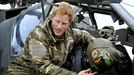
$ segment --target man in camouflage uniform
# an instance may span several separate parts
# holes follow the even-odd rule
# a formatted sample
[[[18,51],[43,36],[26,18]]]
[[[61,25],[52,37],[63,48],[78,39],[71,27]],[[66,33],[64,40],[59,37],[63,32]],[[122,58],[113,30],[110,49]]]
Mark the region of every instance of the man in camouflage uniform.
[[[61,68],[62,65],[66,60],[68,54],[71,50],[73,47],[74,43],[76,43],[81,40],[82,40],[86,43],[89,43],[90,41],[93,37],[86,31],[85,30],[73,29],[70,28],[70,25],[73,19],[73,11],[70,5],[71,4],[69,4],[65,2],[59,2],[61,3],[56,3],[56,4],[53,9],[52,13],[49,18],[46,19],[46,21],[35,28],[28,37],[25,44],[24,51],[20,56],[16,58],[16,61],[15,61],[9,65],[7,72],[7,75],[94,75],[97,73],[95,72],[92,73],[91,70],[84,70],[79,72],[78,74],[75,72],[70,71],[64,68]]]

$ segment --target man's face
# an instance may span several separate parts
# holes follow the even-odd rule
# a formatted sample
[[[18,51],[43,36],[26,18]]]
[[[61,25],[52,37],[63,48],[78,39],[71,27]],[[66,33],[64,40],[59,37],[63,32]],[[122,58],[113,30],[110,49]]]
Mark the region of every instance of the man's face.
[[[70,19],[68,15],[66,15],[56,14],[52,19],[51,17],[52,23],[52,29],[54,33],[54,35],[57,37],[55,38],[60,38],[64,33],[66,31],[70,24],[69,19]]]

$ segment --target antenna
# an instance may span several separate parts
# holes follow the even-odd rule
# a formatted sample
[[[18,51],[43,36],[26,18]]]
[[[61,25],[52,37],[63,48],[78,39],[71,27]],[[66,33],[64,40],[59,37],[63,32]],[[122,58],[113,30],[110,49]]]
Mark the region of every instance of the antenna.
[[[43,17],[43,21],[45,21],[45,16],[44,5],[44,0],[40,0],[41,2],[42,11]],[[45,0],[45,1],[46,1],[47,0]]]

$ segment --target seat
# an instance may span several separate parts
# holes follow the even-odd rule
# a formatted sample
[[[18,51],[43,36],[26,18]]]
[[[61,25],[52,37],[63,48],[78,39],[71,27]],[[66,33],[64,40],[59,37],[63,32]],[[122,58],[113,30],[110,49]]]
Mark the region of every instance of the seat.
[[[8,65],[11,61],[10,57],[11,59],[11,37],[13,24],[11,24],[15,22],[15,19],[14,21],[15,18],[12,18],[6,21],[3,21],[0,25],[0,54],[1,52],[0,57],[0,62],[1,66],[0,64],[1,69],[1,73],[3,73],[6,69]]]
[[[117,65],[117,69],[120,74],[123,75],[131,75],[132,67],[132,63],[131,59],[128,54],[125,47],[123,45],[119,44],[115,45],[116,49],[123,53],[123,55],[125,56],[121,57],[121,59]]]
[[[100,36],[97,30],[92,26],[88,17],[84,17],[86,18],[81,18],[83,19],[79,21],[81,22],[74,23],[72,27],[75,28],[81,29],[82,30],[86,30],[92,35],[97,38],[100,37]]]

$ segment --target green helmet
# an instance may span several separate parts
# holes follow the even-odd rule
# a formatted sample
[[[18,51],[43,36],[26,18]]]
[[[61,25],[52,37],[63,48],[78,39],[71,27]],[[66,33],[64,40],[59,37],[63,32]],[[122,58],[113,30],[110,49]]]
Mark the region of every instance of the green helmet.
[[[94,71],[102,72],[108,69],[109,68],[120,59],[121,55],[121,53],[117,50],[115,48],[111,42],[109,40],[101,38],[96,38],[98,39],[92,39],[87,48],[87,56],[89,60],[89,63],[92,69],[96,70]]]

